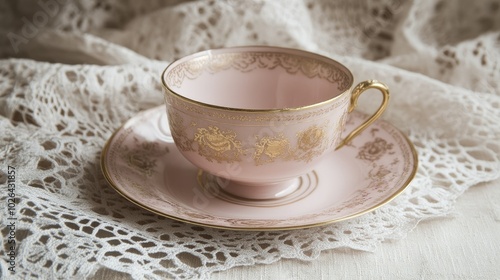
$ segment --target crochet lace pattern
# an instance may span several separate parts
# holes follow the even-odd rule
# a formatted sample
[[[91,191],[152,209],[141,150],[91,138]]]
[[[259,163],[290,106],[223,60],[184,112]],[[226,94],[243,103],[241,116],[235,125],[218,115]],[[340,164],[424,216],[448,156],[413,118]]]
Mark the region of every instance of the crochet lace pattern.
[[[392,0],[320,1],[305,0],[283,1],[157,1],[61,1],[45,0],[32,3],[29,7],[18,1],[1,1],[0,6],[0,157],[0,218],[1,224],[0,255],[6,256],[9,250],[9,217],[16,217],[16,278],[21,279],[80,279],[89,277],[103,267],[128,274],[135,279],[193,278],[206,279],[214,272],[244,265],[267,264],[283,259],[314,260],[323,251],[342,247],[371,251],[385,240],[402,238],[422,220],[445,216],[451,211],[456,199],[470,187],[500,177],[500,1],[396,1]],[[169,62],[200,50],[237,45],[272,45],[304,49],[334,58],[351,68],[357,81],[375,78],[388,84],[391,90],[391,103],[383,118],[407,134],[416,147],[420,162],[417,174],[407,190],[390,203],[372,212],[350,220],[315,228],[285,231],[242,232],[199,227],[164,218],[133,205],[108,186],[100,170],[100,154],[106,141],[121,124],[141,111],[164,103],[159,75]],[[8,165],[16,168],[15,189],[16,203],[12,213],[8,212]],[[0,277],[7,280],[11,274],[9,260],[3,256],[0,260]],[[361,99],[360,110],[370,112],[377,106]]]

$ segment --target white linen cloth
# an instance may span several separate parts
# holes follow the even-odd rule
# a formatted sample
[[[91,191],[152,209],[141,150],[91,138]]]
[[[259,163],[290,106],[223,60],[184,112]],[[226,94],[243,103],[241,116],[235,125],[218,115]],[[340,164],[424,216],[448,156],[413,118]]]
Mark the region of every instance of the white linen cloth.
[[[77,1],[0,1],[0,76],[0,204],[2,232],[0,255],[7,256],[9,230],[5,230],[11,216],[16,218],[16,273],[10,274],[8,258],[0,258],[1,275],[6,279],[57,278],[69,279],[90,277],[102,267],[128,274],[135,279],[194,278],[206,279],[215,271],[227,270],[236,266],[273,263],[281,259],[315,260],[322,251],[344,247],[360,250],[375,251],[382,241],[402,238],[423,219],[447,216],[459,195],[471,186],[500,177],[500,1],[402,1],[392,0],[370,1],[152,1]],[[100,170],[99,159],[103,144],[121,124],[142,110],[162,104],[162,92],[159,79],[160,72],[174,59],[200,50],[235,45],[272,45],[304,49],[337,59],[352,69],[357,81],[376,78],[391,87],[391,103],[383,118],[405,132],[416,146],[420,160],[418,174],[407,190],[388,205],[355,219],[317,228],[277,232],[238,232],[197,227],[163,218],[134,206],[108,186]],[[15,194],[17,198],[14,213],[8,213],[8,165],[16,168]],[[364,102],[360,109],[367,112],[376,105]]]

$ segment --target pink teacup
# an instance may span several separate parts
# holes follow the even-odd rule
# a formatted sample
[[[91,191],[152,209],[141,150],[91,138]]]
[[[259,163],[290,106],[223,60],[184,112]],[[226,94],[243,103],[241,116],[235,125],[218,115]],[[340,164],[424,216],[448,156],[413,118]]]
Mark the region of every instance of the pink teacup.
[[[168,116],[172,137],[183,156],[204,172],[212,174],[214,184],[223,191],[244,199],[276,199],[294,192],[299,184],[299,177],[312,169],[325,157],[351,140],[380,116],[388,104],[389,92],[385,85],[376,81],[361,82],[352,91],[353,76],[347,67],[332,59],[316,54],[299,50],[274,47],[238,47],[204,51],[179,59],[168,66],[162,74]],[[378,89],[383,94],[383,101],[376,113],[343,139],[341,134],[348,115],[356,107],[358,96],[368,88]]]

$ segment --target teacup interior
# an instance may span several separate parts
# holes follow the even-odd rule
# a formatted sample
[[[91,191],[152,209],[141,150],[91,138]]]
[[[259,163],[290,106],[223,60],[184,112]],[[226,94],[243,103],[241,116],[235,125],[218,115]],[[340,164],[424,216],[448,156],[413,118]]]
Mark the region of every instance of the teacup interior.
[[[168,87],[179,95],[198,102],[224,107],[242,109],[259,110],[293,108],[308,106],[332,99],[347,90],[352,82],[351,73],[341,65],[332,64],[332,60],[320,57],[306,57],[292,54],[256,52],[229,53],[207,53],[192,60],[180,61],[170,67],[170,71],[166,71],[165,78]]]

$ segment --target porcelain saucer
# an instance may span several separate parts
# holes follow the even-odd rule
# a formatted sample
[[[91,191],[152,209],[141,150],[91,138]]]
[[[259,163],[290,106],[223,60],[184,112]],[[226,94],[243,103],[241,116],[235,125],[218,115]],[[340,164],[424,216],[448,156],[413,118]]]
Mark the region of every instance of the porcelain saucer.
[[[177,149],[170,134],[165,106],[160,106],[142,112],[129,120],[113,134],[104,147],[101,160],[101,167],[106,179],[115,190],[130,201],[147,210],[172,219],[203,226],[239,230],[280,230],[313,227],[348,219],[367,213],[389,202],[401,193],[409,184],[414,177],[418,166],[417,154],[413,145],[404,134],[389,123],[381,120],[377,121],[345,147],[334,152],[311,171],[300,178],[300,186],[297,191],[280,199],[264,200],[250,200],[233,196],[216,187],[206,188],[212,176],[199,170],[184,158]],[[363,121],[366,116],[358,112],[352,112],[345,128],[348,131]]]

